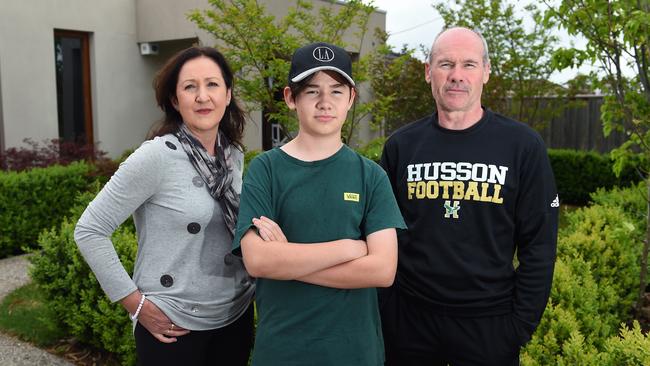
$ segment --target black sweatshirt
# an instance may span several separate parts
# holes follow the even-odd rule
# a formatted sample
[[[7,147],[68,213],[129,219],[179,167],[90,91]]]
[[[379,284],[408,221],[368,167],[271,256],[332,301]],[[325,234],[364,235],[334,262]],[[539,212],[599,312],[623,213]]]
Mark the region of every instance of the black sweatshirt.
[[[470,128],[463,130],[448,130],[438,125],[437,113],[410,124],[396,131],[387,141],[381,159],[381,164],[387,172],[408,228],[399,233],[399,263],[395,286],[408,295],[428,303],[433,311],[458,316],[485,316],[511,313],[524,323],[531,334],[539,322],[550,293],[556,249],[559,199],[544,142],[536,132],[524,124],[507,118],[485,109],[484,117]],[[513,257],[516,250],[519,264],[516,271],[513,266]]]

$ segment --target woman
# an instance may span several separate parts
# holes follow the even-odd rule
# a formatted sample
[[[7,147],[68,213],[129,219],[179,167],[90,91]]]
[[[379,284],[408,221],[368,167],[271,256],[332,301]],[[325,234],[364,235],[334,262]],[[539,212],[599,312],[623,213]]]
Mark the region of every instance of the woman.
[[[240,147],[244,126],[244,116],[233,95],[233,74],[223,56],[213,48],[191,47],[176,54],[160,70],[154,81],[157,102],[165,115],[153,139],[145,142],[126,160],[81,216],[75,230],[75,239],[81,252],[111,301],[119,301],[129,313],[135,325],[134,335],[139,363],[143,365],[182,364],[201,365],[246,365],[252,344],[253,320],[252,298],[254,286],[241,261],[230,252],[239,204],[243,158]],[[138,239],[138,250],[132,279],[124,269],[110,240],[112,232],[133,213]]]
[[[247,269],[257,280],[258,324],[252,365],[369,366],[383,365],[384,354],[375,287],[389,287],[394,280],[397,258],[396,228],[405,227],[385,172],[376,163],[362,157],[341,142],[341,130],[356,93],[352,77],[350,57],[345,50],[327,43],[314,43],[298,49],[293,55],[289,77],[289,86],[284,89],[284,97],[289,108],[296,111],[299,122],[299,132],[294,139],[282,147],[258,156],[250,165],[243,188],[241,207],[233,252],[242,255]]]

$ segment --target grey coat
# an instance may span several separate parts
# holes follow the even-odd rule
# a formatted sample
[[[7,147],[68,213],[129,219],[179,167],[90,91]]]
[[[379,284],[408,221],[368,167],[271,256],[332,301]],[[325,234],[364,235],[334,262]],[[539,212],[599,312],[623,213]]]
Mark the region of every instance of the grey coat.
[[[137,289],[142,292],[170,318],[174,324],[190,330],[205,330],[219,328],[232,323],[244,312],[252,299],[254,291],[254,282],[247,274],[241,260],[230,253],[232,242],[224,221],[220,205],[212,197],[175,136],[169,134],[144,143],[127,159],[86,209],[76,225],[75,239],[82,254],[95,274],[101,286],[111,301],[119,301]],[[114,230],[132,214],[134,218],[138,239],[138,248],[133,278],[128,274],[119,260],[110,238]],[[233,185],[237,192],[241,192],[243,153],[233,148],[236,164],[233,173]]]

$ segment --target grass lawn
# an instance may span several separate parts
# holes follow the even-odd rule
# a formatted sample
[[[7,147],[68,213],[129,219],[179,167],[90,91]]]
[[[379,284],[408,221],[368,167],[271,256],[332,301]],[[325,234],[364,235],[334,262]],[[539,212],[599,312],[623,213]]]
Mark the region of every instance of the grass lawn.
[[[35,284],[28,284],[7,295],[0,305],[0,328],[6,333],[14,335],[23,340],[34,344],[40,347],[45,347],[53,345],[66,336],[65,332],[57,324],[54,313],[50,308],[45,305],[45,300],[43,294]]]
[[[114,366],[119,365],[115,356],[105,351],[96,349],[77,342],[57,324],[55,315],[51,308],[46,306],[44,296],[36,284],[32,283],[17,289],[8,295],[0,305],[0,331],[6,333],[63,357],[74,364],[81,366],[93,366],[97,365]]]

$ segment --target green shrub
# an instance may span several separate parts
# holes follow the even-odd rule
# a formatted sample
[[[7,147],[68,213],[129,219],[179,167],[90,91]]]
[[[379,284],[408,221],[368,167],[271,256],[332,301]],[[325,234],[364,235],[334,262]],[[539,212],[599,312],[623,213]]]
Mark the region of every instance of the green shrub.
[[[631,310],[637,295],[640,268],[639,261],[645,227],[639,221],[638,211],[646,202],[635,186],[625,189],[601,190],[592,196],[596,204],[568,213],[568,224],[559,232],[558,253],[550,298],[540,324],[533,337],[522,353],[521,360],[522,365],[647,365],[647,353],[640,348],[646,346],[650,340],[638,330],[624,328],[619,331],[620,323],[630,321]]]
[[[600,297],[603,304],[604,310],[614,311],[620,321],[626,320],[630,308],[636,300],[640,269],[640,257],[644,232],[634,225],[634,221],[619,208],[595,205],[574,212],[569,219],[570,225],[563,230],[558,243],[558,256],[566,260],[573,259],[580,259],[589,264],[589,268],[601,291]],[[602,291],[610,286],[615,292],[609,295]]]
[[[537,342],[526,347],[526,351],[521,356],[521,366],[540,366],[553,365],[572,366],[576,365],[585,366],[620,366],[624,365],[635,366],[641,366],[650,365],[650,338],[641,331],[639,324],[635,321],[632,328],[622,325],[619,334],[606,339],[602,348],[598,349],[590,342],[589,337],[582,335],[579,331],[573,330],[563,342],[560,348],[554,338],[552,332],[546,333],[543,342]],[[542,357],[536,357],[535,351],[543,350]],[[570,324],[572,321],[564,321],[564,325]],[[571,312],[564,312],[565,316]],[[565,318],[571,318],[570,314]],[[571,327],[576,325],[568,325]]]
[[[69,331],[74,336],[82,342],[96,346],[117,354],[121,360],[121,364],[135,364],[135,347],[132,332],[132,324],[125,311],[119,303],[111,303],[108,299],[79,251],[74,241],[74,231],[77,220],[87,205],[94,197],[99,189],[99,185],[95,185],[95,192],[89,192],[79,195],[69,217],[64,219],[60,226],[44,232],[39,237],[40,250],[29,258],[33,265],[30,275],[45,293],[49,306],[57,315],[59,320]],[[137,243],[132,224],[128,223],[119,227],[113,235],[112,240],[121,261],[128,273],[132,274],[137,248]]]
[[[642,181],[624,188],[618,187],[614,187],[611,189],[605,189],[601,188],[590,194],[591,202],[596,205],[620,208],[623,211],[632,219],[635,226],[639,228],[639,231],[644,232],[647,224],[647,190],[646,183]]]
[[[601,301],[604,293],[606,298],[611,298],[611,294],[615,291],[609,285],[600,287],[591,272],[589,263],[579,258],[575,258],[564,261],[561,257],[556,264],[553,287],[550,299],[541,322],[532,339],[522,352],[522,365],[600,365],[600,355],[608,338],[615,334],[619,323],[619,315],[614,311],[608,311],[606,307],[611,306],[611,301]]]
[[[65,166],[53,166],[45,168],[36,168],[21,172],[0,172],[0,258],[22,252],[22,248],[34,247],[40,232],[59,224],[74,202],[75,196],[80,192],[86,190],[89,182],[89,173],[94,169],[90,164],[78,162]]]
[[[633,182],[637,182],[642,179],[637,173],[634,168],[629,166],[622,172],[620,177],[616,177],[613,171],[613,163],[608,154],[562,149],[548,149],[548,155],[555,177],[560,199],[565,203],[583,205],[589,201],[590,194],[600,188],[610,189],[615,186],[626,186]]]
[[[615,366],[622,365],[650,365],[650,338],[642,333],[638,322],[635,321],[631,329],[626,326],[622,326],[620,333],[620,337],[613,337],[607,340],[606,351],[603,355],[603,364]]]

